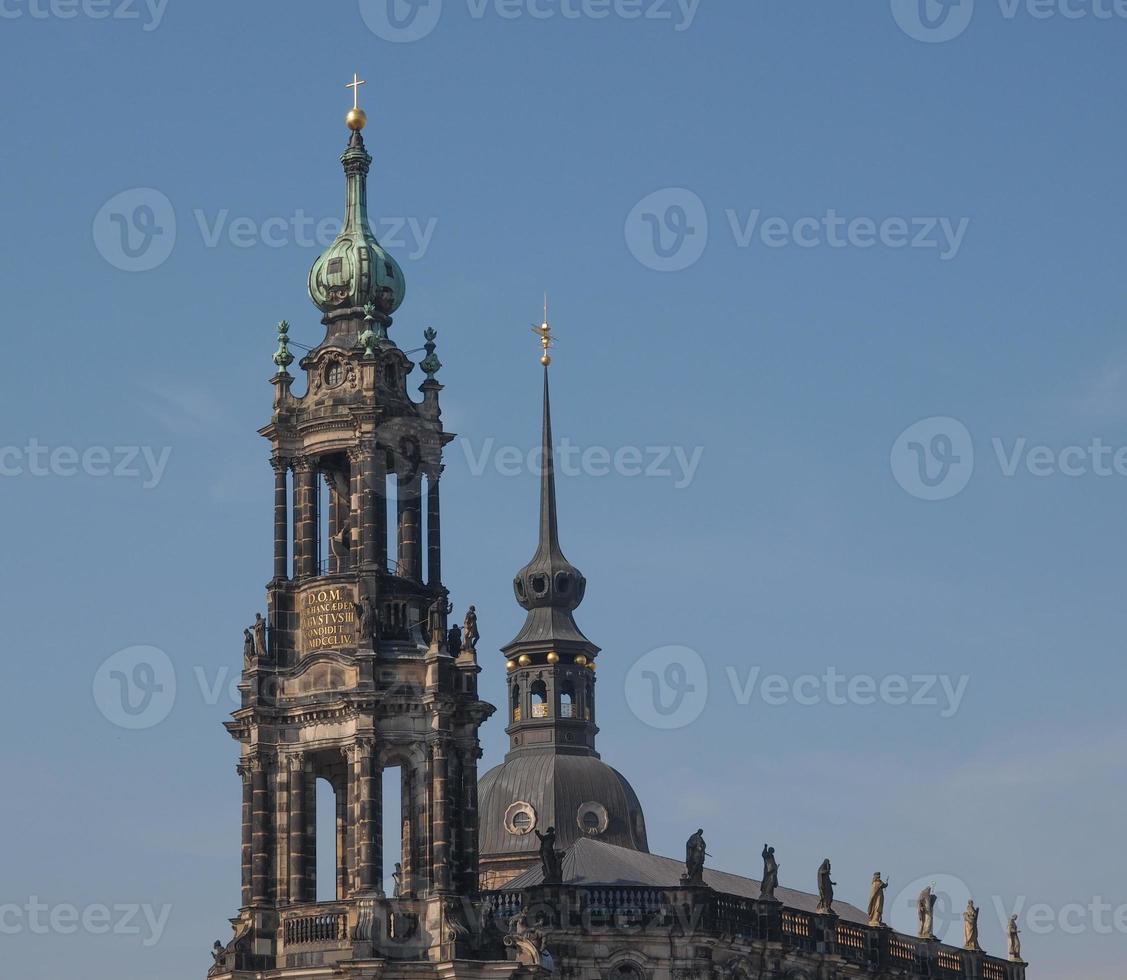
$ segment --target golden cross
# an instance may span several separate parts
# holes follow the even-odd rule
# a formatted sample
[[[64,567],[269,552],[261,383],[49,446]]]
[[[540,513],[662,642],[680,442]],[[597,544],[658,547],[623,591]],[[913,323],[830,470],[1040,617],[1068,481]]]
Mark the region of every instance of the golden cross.
[[[354,72],[354,78],[352,83],[346,84],[346,88],[350,88],[353,90],[354,98],[354,109],[359,108],[358,103],[359,86],[366,84],[366,80],[360,80],[357,74]]]

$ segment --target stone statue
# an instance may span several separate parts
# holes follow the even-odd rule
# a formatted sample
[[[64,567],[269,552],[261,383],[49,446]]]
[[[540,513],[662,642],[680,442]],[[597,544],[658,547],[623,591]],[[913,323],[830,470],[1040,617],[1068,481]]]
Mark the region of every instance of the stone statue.
[[[979,941],[979,927],[978,923],[980,911],[974,904],[972,900],[968,900],[967,906],[964,916],[965,949],[978,952],[981,948]]]
[[[220,940],[216,940],[213,945],[211,952],[215,965],[218,965],[221,961],[225,952],[225,948]]]
[[[358,603],[353,603],[357,621],[358,637],[358,643],[372,642],[373,650],[379,633],[379,614],[371,595],[364,594]]]
[[[1008,935],[1009,957],[1014,962],[1022,962],[1020,932],[1018,928],[1018,915],[1012,915],[1007,930]]]
[[[450,653],[460,653],[462,645],[462,630],[460,626],[455,625],[449,629],[447,640],[447,648]]]
[[[530,923],[530,910],[526,907],[509,921],[509,930],[503,941],[505,946],[516,950],[518,962],[527,966],[540,966],[552,973],[554,965],[550,952],[546,949],[544,933],[539,926]]]
[[[917,903],[917,910],[919,922],[919,938],[926,940],[935,940],[934,929],[934,909],[937,899],[932,886],[928,886],[920,893]]]
[[[476,647],[477,643],[480,638],[476,608],[474,605],[470,605],[466,614],[463,627],[463,643],[466,648],[476,653]]]
[[[447,634],[448,615],[453,611],[453,605],[449,600],[447,591],[444,589],[438,598],[428,607],[428,626],[431,643],[439,641]]]
[[[545,884],[562,884],[562,863],[560,853],[555,849],[556,831],[554,827],[549,827],[545,834],[541,834],[539,830],[534,831],[540,841],[539,853],[541,860]]]
[[[775,849],[765,844],[762,854],[763,864],[763,878],[762,876],[760,899],[775,901],[775,891],[778,886],[778,872],[779,866],[775,857]]]
[[[253,664],[255,660],[255,640],[250,627],[244,629],[244,643],[243,650],[244,668],[249,669]]]
[[[834,888],[836,884],[831,878],[831,862],[827,857],[818,869],[818,889],[819,901],[816,911],[820,914],[831,914],[833,910],[834,894]]]
[[[392,875],[393,881],[393,898],[397,899],[401,897],[402,878],[402,866],[400,862],[396,862],[394,871]]]
[[[883,880],[879,871],[873,875],[868,912],[869,925],[873,927],[879,927],[883,925],[883,914],[885,899],[885,891],[889,884],[888,880]]]
[[[703,835],[703,829],[699,829],[686,841],[686,874],[684,879],[685,883],[703,885],[703,872],[707,855],[706,844]]]
[[[257,655],[260,659],[265,659],[267,655],[267,623],[260,613],[256,613],[256,617],[253,626],[253,631],[255,651]]]

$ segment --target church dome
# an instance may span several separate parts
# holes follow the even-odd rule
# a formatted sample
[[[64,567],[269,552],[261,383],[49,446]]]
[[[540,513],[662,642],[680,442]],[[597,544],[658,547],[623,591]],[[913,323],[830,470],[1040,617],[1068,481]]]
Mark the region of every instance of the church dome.
[[[347,194],[344,224],[337,238],[312,266],[309,278],[309,294],[315,305],[325,314],[362,309],[370,304],[380,313],[389,316],[399,308],[405,298],[405,282],[402,270],[396,261],[378,242],[370,226],[367,207],[367,176],[372,159],[366,150],[362,136],[358,129],[352,133],[348,148],[341,158],[346,174]]]
[[[564,851],[580,839],[589,838],[648,853],[648,845],[644,815],[638,797],[623,775],[593,755],[573,755],[536,752],[514,755],[482,776],[479,783],[480,843],[478,848],[483,858],[538,859],[539,840],[534,831],[545,833],[551,826],[557,830],[557,848]]]

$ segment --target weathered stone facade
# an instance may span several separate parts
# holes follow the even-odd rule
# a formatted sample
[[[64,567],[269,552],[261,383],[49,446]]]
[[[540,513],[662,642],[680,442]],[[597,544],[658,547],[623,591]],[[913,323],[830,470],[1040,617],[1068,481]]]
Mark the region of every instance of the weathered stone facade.
[[[542,481],[540,546],[514,585],[528,622],[507,647],[509,756],[483,783],[490,799],[478,804],[479,728],[495,710],[478,697],[477,622],[463,635],[453,626],[441,572],[440,494],[443,449],[452,437],[442,429],[434,332],[428,332],[420,402],[407,395],[407,378],[415,366],[387,334],[404,293],[401,270],[386,258],[369,228],[366,205],[369,165],[359,110],[343,161],[348,191],[345,231],[314,267],[310,292],[322,312],[326,338],[299,363],[309,383],[304,396],[293,394],[287,327],[280,327],[272,420],[260,432],[270,442],[275,478],[273,576],[267,587],[267,629],[246,632],[241,706],[226,725],[242,749],[242,892],[232,940],[214,948],[211,980],[262,978],[508,978],[558,974],[570,980],[735,980],[743,978],[925,977],[1024,980],[1026,966],[869,926],[860,910],[841,905],[819,914],[814,896],[779,889],[776,901],[759,896],[758,883],[710,871],[684,882],[676,862],[649,855],[642,808],[626,780],[595,753],[595,648],[573,622],[586,582],[558,548],[554,475],[549,464]],[[317,902],[315,781],[328,781],[336,798],[335,901]],[[400,770],[399,854],[384,854],[383,772]],[[538,841],[551,825],[562,865],[553,867]],[[552,442],[545,375],[544,446],[550,460]],[[384,886],[392,863],[400,865],[394,894]]]

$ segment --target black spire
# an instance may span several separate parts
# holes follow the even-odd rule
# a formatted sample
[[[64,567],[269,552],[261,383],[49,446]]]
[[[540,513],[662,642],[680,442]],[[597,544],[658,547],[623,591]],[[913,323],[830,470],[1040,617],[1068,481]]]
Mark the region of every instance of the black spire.
[[[563,554],[559,543],[556,490],[548,370],[545,365],[544,374],[539,538],[536,552],[528,564],[518,572],[513,584],[518,603],[529,612],[520,634],[503,650],[508,655],[542,652],[585,654],[589,657],[597,651],[575,624],[572,613],[582,602],[586,586],[586,578]]]

